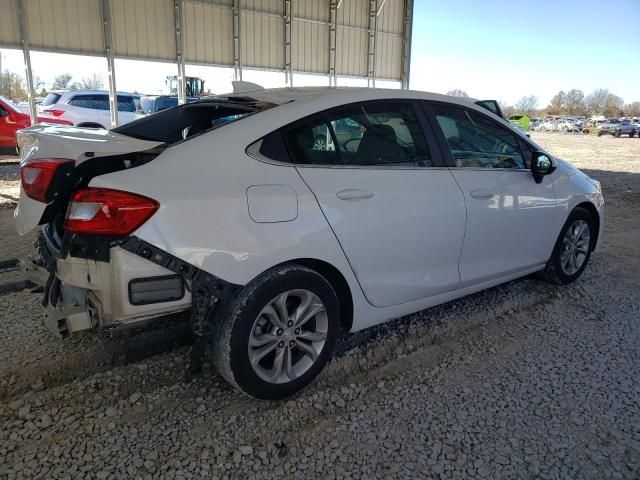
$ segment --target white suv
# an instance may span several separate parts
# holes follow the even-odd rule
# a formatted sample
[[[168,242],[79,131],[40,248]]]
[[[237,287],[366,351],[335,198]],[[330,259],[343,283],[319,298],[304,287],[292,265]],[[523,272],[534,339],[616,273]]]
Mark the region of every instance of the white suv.
[[[189,310],[196,341],[192,367],[197,368],[203,348],[212,348],[215,363],[225,379],[254,398],[283,398],[310,383],[329,358],[341,329],[355,331],[536,272],[561,285],[576,280],[585,268],[602,230],[604,205],[600,184],[566,162],[551,156],[507,122],[465,99],[411,91],[363,89],[282,89],[214,97],[157,113],[108,132],[70,127],[36,126],[20,131],[22,189],[15,217],[19,234],[42,224],[38,260],[27,268],[45,267],[47,325],[63,336],[82,329],[132,326],[167,313]],[[317,142],[320,134],[332,141]]]
[[[103,90],[70,90],[50,92],[38,108],[40,114],[44,116],[51,116],[70,121],[73,125],[83,127],[110,129],[111,123],[108,92]],[[118,124],[122,125],[137,119],[136,114],[140,100],[140,95],[119,92],[117,96],[118,106]]]

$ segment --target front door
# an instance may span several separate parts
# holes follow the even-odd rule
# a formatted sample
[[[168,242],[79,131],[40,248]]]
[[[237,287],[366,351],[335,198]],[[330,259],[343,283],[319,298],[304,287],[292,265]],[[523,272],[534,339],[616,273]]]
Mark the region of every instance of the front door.
[[[314,193],[324,214],[337,237],[369,302],[376,306],[390,306],[424,298],[459,288],[458,261],[462,245],[465,223],[464,198],[450,171],[444,167],[437,148],[428,148],[420,115],[410,102],[370,102],[357,104],[333,111],[297,125],[284,133],[299,173]],[[426,131],[430,146],[436,145],[431,133]]]
[[[451,171],[465,198],[467,213],[466,231],[460,262],[460,274],[463,287],[489,280],[543,264],[549,259],[555,239],[549,226],[554,224],[553,219],[556,212],[556,202],[551,176],[545,176],[540,184],[535,182],[528,165],[529,147],[505,126],[474,110],[435,102],[430,107],[453,158],[454,165]]]

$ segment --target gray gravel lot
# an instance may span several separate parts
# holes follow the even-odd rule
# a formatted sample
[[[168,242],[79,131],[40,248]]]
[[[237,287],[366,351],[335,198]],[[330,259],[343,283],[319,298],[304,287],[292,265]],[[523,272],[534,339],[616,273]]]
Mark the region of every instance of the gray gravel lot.
[[[231,390],[211,368],[202,383],[187,384],[182,381],[186,358],[185,335],[178,318],[169,319],[152,329],[106,337],[87,334],[62,343],[45,332],[38,309],[39,296],[26,291],[0,296],[0,463],[0,478],[388,478],[639,479],[640,473],[640,254],[636,247],[640,240],[640,139],[535,134],[534,139],[550,151],[569,160],[603,183],[607,204],[605,237],[579,282],[561,289],[529,277],[344,338],[337,356],[311,387],[290,401],[275,403],[252,401]],[[28,251],[27,242],[12,235],[11,210],[0,208],[1,259]]]

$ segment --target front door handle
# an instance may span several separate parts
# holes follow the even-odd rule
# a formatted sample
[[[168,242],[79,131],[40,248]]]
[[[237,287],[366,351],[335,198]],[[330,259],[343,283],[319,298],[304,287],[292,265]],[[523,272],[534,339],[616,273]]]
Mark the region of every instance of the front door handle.
[[[371,198],[374,196],[374,193],[366,190],[358,189],[345,189],[345,190],[338,191],[336,195],[339,199],[349,201],[359,200],[363,200]]]
[[[485,200],[493,198],[496,195],[492,192],[487,190],[481,189],[475,189],[470,192],[471,197],[478,199]]]

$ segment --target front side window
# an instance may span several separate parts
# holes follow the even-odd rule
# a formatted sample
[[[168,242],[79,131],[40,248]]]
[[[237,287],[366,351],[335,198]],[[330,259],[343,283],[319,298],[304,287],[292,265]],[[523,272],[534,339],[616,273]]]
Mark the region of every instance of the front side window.
[[[299,124],[285,134],[293,155],[295,163],[304,164],[360,166],[394,166],[427,167],[432,165],[424,136],[411,104],[383,102],[352,106],[331,112],[314,120]]]
[[[490,119],[476,112],[459,107],[437,104],[432,107],[438,123],[453,155],[456,167],[481,168],[515,168],[522,169],[526,168],[519,142],[515,134],[510,132]]]

